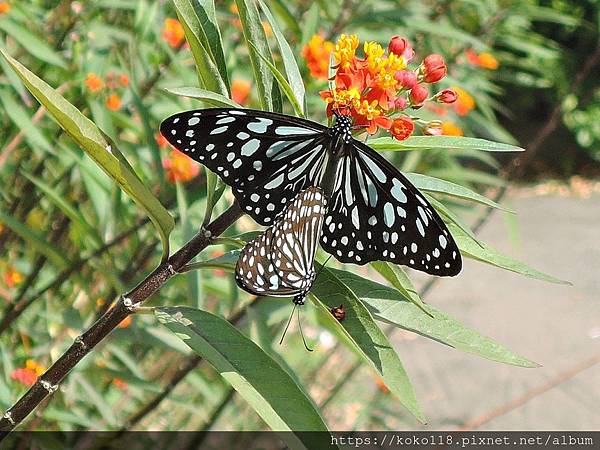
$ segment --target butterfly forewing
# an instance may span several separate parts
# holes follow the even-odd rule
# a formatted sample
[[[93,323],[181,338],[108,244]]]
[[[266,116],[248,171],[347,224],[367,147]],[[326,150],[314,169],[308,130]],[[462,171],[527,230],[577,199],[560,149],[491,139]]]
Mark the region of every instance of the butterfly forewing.
[[[272,250],[272,261],[283,284],[302,290],[308,290],[312,284],[315,275],[314,266],[314,259],[321,234],[322,227],[327,205],[327,201],[321,188],[311,187],[298,194],[294,200],[285,211],[281,219],[274,227]]]
[[[161,134],[176,148],[216,173],[230,186],[243,210],[261,224],[270,226],[276,217],[294,197],[300,191],[310,186],[319,184],[327,152],[328,129],[320,124],[290,116],[254,110],[217,108],[188,111],[171,116],[161,123]]]
[[[462,264],[458,248],[442,220],[420,192],[393,166],[383,157],[362,143],[355,140],[350,144],[354,148],[342,157],[337,169],[336,180],[330,201],[328,214],[325,219],[321,243],[325,251],[334,255],[339,261],[360,264],[380,260],[406,265],[415,269],[439,276],[452,276],[460,272]]]

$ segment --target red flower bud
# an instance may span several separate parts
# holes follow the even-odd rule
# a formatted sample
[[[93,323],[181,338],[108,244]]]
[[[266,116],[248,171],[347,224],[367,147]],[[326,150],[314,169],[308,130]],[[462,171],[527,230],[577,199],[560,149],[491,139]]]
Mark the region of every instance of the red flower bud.
[[[390,131],[394,138],[400,140],[404,140],[408,138],[412,134],[414,130],[414,126],[413,122],[410,118],[405,116],[401,116],[393,121],[391,126]]]
[[[458,96],[456,92],[452,89],[444,89],[436,95],[436,100],[441,103],[445,103],[448,104],[453,103],[457,100]]]
[[[418,84],[411,89],[410,96],[412,106],[420,106],[426,100],[429,95],[428,89],[422,84]]]
[[[392,37],[388,46],[389,52],[400,56],[404,57],[405,62],[409,62],[414,56],[414,51],[406,38],[397,35]]]
[[[417,82],[417,75],[412,71],[405,70],[395,71],[395,78],[401,87],[408,89],[412,89]]]
[[[398,110],[402,110],[406,108],[407,106],[407,99],[403,96],[398,96],[400,97],[396,97],[393,101],[393,108]]]
[[[446,65],[442,56],[438,54],[429,54],[424,60],[422,64],[422,70],[424,74],[424,81],[428,83],[432,83],[437,82],[443,78],[447,73],[447,69]]]

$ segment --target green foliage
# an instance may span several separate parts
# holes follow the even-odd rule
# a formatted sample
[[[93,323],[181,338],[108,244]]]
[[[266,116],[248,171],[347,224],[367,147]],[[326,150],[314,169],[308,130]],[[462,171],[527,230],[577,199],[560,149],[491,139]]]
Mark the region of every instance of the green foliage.
[[[334,2],[235,1],[236,9],[208,0],[175,0],[171,2],[102,0],[48,10],[38,2],[15,2],[10,12],[0,17],[0,98],[4,128],[0,132],[0,219],[1,275],[18,273],[28,281],[2,285],[2,296],[8,300],[0,309],[0,408],[7,408],[27,389],[15,374],[31,360],[46,368],[127,288],[136,285],[162,258],[227,208],[232,197],[218,177],[204,168],[188,182],[171,183],[170,153],[156,137],[159,122],[170,114],[190,108],[243,106],[290,113],[325,122],[325,106],[318,94],[328,82],[312,77],[300,55],[313,33],[321,32],[330,40],[345,32],[386,44],[392,34],[407,35],[421,56],[434,52],[445,55],[451,74],[435,90],[458,85],[473,97],[476,107],[465,116],[454,108],[414,110],[421,122],[441,119],[476,137],[414,136],[402,142],[383,136],[367,143],[387,156],[428,196],[455,236],[464,256],[532,278],[557,283],[563,282],[502,254],[476,238],[465,222],[486,208],[509,210],[479,193],[486,187],[501,185],[495,153],[523,151],[497,118],[509,111],[503,90],[545,88],[555,82],[545,68],[561,64],[560,47],[540,31],[530,31],[533,23],[547,22],[566,30],[579,26],[582,17],[541,7],[535,1],[509,3],[457,1],[440,8],[425,8],[422,2],[364,1],[347,14]],[[116,330],[106,343],[83,360],[32,424],[39,429],[118,429],[172,382],[179,368],[191,363],[191,350],[203,359],[137,427],[149,429],[201,429],[227,427],[233,429],[326,430],[329,417],[317,407],[331,399],[323,384],[331,374],[319,372],[330,351],[320,344],[309,357],[299,344],[299,333],[289,333],[285,348],[275,345],[292,306],[286,301],[263,299],[259,304],[237,288],[230,273],[238,253],[234,250],[256,234],[256,226],[243,218],[189,267],[199,269],[173,279],[152,299],[156,314],[139,314]],[[476,356],[522,367],[537,365],[421,300],[418,276],[383,262],[361,269],[332,262],[319,275],[306,309],[308,335],[323,342],[330,332],[343,347],[338,350],[341,359],[355,358],[393,392],[387,402],[400,402],[418,421],[426,420],[413,387],[388,330],[401,328]],[[564,119],[580,136],[595,116],[593,106],[581,113],[567,105]],[[490,52],[501,62],[498,70],[484,69],[467,62],[466,51]],[[347,317],[339,323],[328,310],[343,304]],[[240,82],[253,83],[247,99],[236,90]],[[167,30],[165,20],[178,18],[183,28]],[[236,312],[246,318],[233,325],[226,320]],[[311,446],[292,436],[291,447]],[[122,105],[106,103],[115,94]],[[240,395],[231,399],[231,386]],[[352,391],[343,400],[352,402]],[[94,87],[94,75],[102,85]]]

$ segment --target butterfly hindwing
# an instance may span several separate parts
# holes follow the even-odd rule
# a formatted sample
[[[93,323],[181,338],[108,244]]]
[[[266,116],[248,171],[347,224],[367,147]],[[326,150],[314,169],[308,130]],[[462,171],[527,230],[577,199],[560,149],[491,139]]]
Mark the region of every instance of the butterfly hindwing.
[[[325,196],[321,188],[313,186],[301,192],[286,209],[281,219],[274,227],[272,250],[272,261],[284,285],[292,286],[300,290],[309,290],[314,278],[314,259],[319,241],[327,203]]]
[[[171,116],[161,123],[161,134],[177,149],[204,165],[217,174],[230,186],[242,209],[260,224],[271,225],[276,217],[294,197],[300,191],[310,186],[319,184],[326,156],[327,128],[314,122],[290,116],[255,110],[214,108],[188,111]]]
[[[253,294],[281,297],[293,296],[298,304],[302,304],[315,279],[314,260],[320,236],[323,219],[326,212],[326,200],[321,188],[311,187],[300,192],[286,208],[276,223],[269,227],[255,239],[247,244],[242,250],[235,269],[236,281],[241,288]]]
[[[241,288],[254,295],[283,297],[296,295],[296,290],[285,286],[280,282],[281,280],[271,261],[271,246],[273,235],[273,228],[269,227],[255,239],[247,243],[245,247],[241,250],[235,269],[235,278],[237,283]]]
[[[334,255],[339,261],[360,264],[378,260],[383,260],[405,265],[434,275],[451,276],[460,272],[462,264],[458,248],[442,220],[420,192],[393,166],[385,158],[362,143],[352,140],[353,149],[342,157],[337,169],[336,180],[330,201],[328,214],[325,219],[321,243],[325,251]]]

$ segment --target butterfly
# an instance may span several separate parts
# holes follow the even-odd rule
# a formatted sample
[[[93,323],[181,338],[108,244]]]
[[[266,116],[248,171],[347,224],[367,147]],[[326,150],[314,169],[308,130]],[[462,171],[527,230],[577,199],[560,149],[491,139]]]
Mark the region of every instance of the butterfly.
[[[215,172],[231,187],[234,195],[244,211],[260,224],[270,226],[298,193],[311,186],[321,186],[329,202],[320,241],[322,248],[341,262],[362,265],[372,261],[381,260],[403,265],[438,276],[454,276],[460,272],[462,265],[459,249],[442,220],[424,196],[384,157],[352,136],[352,119],[337,112],[333,126],[328,127],[312,121],[282,114],[248,109],[213,108],[188,111],[173,115],[161,122],[160,131],[171,145]]]
[[[294,305],[303,305],[316,277],[313,261],[316,253],[327,205],[327,200],[321,188],[314,186],[302,191],[290,202],[276,222],[256,238],[248,243],[241,251],[235,270],[235,278],[238,285],[247,292],[257,295],[279,297],[293,297]]]

